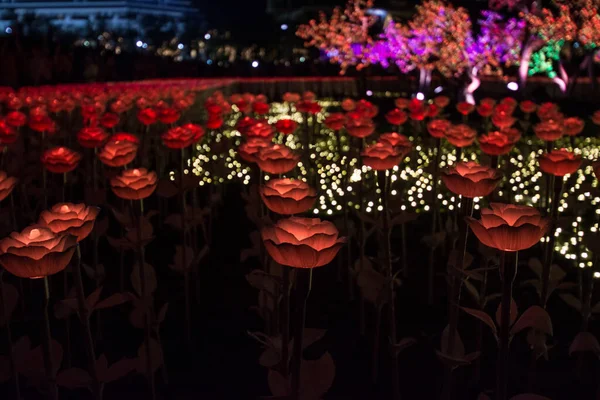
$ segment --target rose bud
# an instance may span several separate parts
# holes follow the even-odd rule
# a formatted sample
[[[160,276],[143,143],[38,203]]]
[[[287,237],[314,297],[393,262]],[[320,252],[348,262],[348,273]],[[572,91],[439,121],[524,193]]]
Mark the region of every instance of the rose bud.
[[[279,264],[296,268],[315,268],[329,264],[335,257],[345,242],[345,238],[338,237],[339,233],[335,225],[331,222],[308,218],[291,217],[286,219],[279,220],[275,225],[266,227],[261,230],[262,240],[269,255]]]
[[[223,124],[224,121],[220,115],[210,115],[206,123],[206,128],[212,130],[216,130],[220,128]]]
[[[575,173],[579,168],[582,161],[581,156],[575,154],[565,149],[558,150],[554,150],[549,153],[545,153],[540,156],[538,160],[539,161],[540,169],[544,172],[558,177],[562,177],[566,175]]]
[[[310,187],[307,183],[300,180],[293,180],[286,178],[284,179],[276,179],[270,180],[264,185],[260,187],[260,191],[261,197],[266,206],[272,211],[278,214],[287,215],[299,214],[307,211],[312,208],[316,200],[317,195],[316,190]]]
[[[157,186],[157,176],[155,172],[149,172],[144,168],[125,170],[120,174],[110,180],[112,191],[119,197],[126,200],[140,200],[149,197],[155,190]]]
[[[485,118],[491,116],[493,112],[493,107],[488,104],[481,104],[477,107],[477,111],[479,115]]]
[[[77,243],[77,238],[72,235],[57,235],[48,228],[34,225],[26,228],[21,232],[13,232],[10,236],[0,240],[0,263],[7,271],[16,276],[22,278],[37,279],[56,274],[66,268],[72,257]]]
[[[486,246],[507,252],[514,252],[527,249],[538,243],[541,238],[545,235],[549,225],[549,220],[542,217],[537,209],[528,206],[491,203],[491,209],[481,209],[481,221],[467,217],[467,222],[472,231],[482,244]]]
[[[482,197],[489,195],[496,187],[502,178],[502,174],[496,169],[486,166],[482,166],[475,162],[470,161],[468,162],[459,162],[453,167],[442,172],[441,178],[448,189],[455,194],[469,198]]]
[[[300,94],[297,93],[287,92],[282,96],[283,101],[289,103],[296,103],[296,102],[300,101]]]
[[[41,211],[40,218],[38,224],[46,227],[56,234],[69,234],[75,236],[79,243],[88,236],[92,230],[100,208],[95,207],[89,207],[84,204],[58,203],[49,210]]]
[[[53,173],[66,173],[74,170],[81,159],[81,154],[64,147],[56,147],[45,151],[41,157],[41,161],[47,170]]]
[[[125,140],[123,141],[109,141],[98,154],[98,157],[103,164],[112,167],[122,167],[132,162],[137,155],[138,145],[129,141]]]
[[[0,151],[1,147],[15,143],[17,139],[17,131],[13,127],[6,123],[6,120],[0,120]]]

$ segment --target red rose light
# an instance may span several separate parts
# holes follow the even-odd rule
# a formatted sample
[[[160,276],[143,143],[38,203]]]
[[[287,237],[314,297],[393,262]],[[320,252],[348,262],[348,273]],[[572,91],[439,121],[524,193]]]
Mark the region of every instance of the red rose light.
[[[56,147],[45,151],[41,157],[41,161],[47,170],[53,173],[66,173],[74,170],[81,159],[81,154],[64,147]]]
[[[467,217],[467,221],[472,231],[482,244],[486,246],[507,252],[514,252],[527,249],[538,243],[540,239],[544,236],[549,226],[549,220],[542,217],[537,209],[527,206],[492,203],[490,209],[481,209],[481,221]]]
[[[264,185],[260,187],[260,191],[261,197],[266,206],[272,211],[278,214],[287,215],[299,214],[307,211],[311,209],[316,200],[317,195],[316,190],[312,188],[306,183],[300,180],[293,180],[286,178],[284,179],[276,179],[270,180]]]
[[[488,117],[492,115],[494,108],[488,104],[481,104],[477,107],[477,111],[480,116],[484,117]]]
[[[407,121],[408,117],[408,115],[403,111],[397,108],[395,109],[390,111],[385,115],[386,119],[390,124],[395,125],[402,125]]]
[[[258,122],[257,120],[251,117],[247,116],[244,117],[240,119],[239,119],[236,125],[236,129],[243,135],[247,134],[249,129]]]
[[[437,117],[440,111],[440,109],[434,104],[429,104],[427,108],[426,116],[432,118]]]
[[[526,114],[530,114],[536,111],[537,107],[536,103],[532,101],[529,100],[525,100],[520,103],[520,108],[522,112]]]
[[[582,161],[581,156],[575,154],[565,149],[558,150],[554,150],[549,153],[545,153],[540,156],[538,160],[539,161],[540,169],[544,172],[558,177],[562,177],[566,175],[575,173],[579,168]]]
[[[254,112],[259,115],[264,115],[268,113],[270,108],[269,104],[265,102],[258,102],[258,101],[252,104],[253,113]]]
[[[305,91],[302,95],[302,100],[307,101],[311,101],[309,102],[315,101],[317,97],[315,93],[311,91]]]
[[[133,169],[123,171],[121,174],[115,177],[110,180],[111,187],[116,196],[126,200],[140,200],[149,197],[155,190],[157,186],[157,176],[155,172],[150,172],[143,168]]]
[[[257,162],[257,158],[259,153],[261,149],[270,147],[273,144],[268,140],[257,138],[251,138],[239,146],[238,151],[239,154],[242,159],[248,162],[254,163]]]
[[[481,99],[480,102],[481,105],[487,105],[493,108],[496,104],[497,103],[495,99],[488,97]]]
[[[548,120],[536,124],[533,128],[535,135],[540,139],[547,141],[555,141],[561,138],[563,134],[563,129],[562,125],[552,120]]]
[[[54,121],[50,117],[45,114],[41,113],[36,113],[34,114],[30,114],[28,122],[29,127],[33,130],[37,132],[48,132],[53,130],[54,126]]]
[[[138,112],[137,117],[140,123],[141,123],[146,126],[148,126],[155,123],[156,122],[158,117],[156,111],[152,108],[148,107],[143,109]]]
[[[296,154],[289,148],[285,146],[276,144],[266,147],[260,147],[256,158],[256,162],[261,170],[271,174],[282,174],[290,171],[295,168],[300,158],[300,155]]]
[[[341,130],[346,122],[346,117],[344,114],[340,113],[331,113],[325,118],[324,123],[326,127],[335,131],[337,131]]]
[[[580,118],[575,117],[565,118],[563,122],[565,134],[569,136],[575,136],[581,133],[584,130],[585,122]]]
[[[466,116],[470,114],[474,111],[474,105],[467,102],[459,102],[456,107],[457,111],[464,116]]]
[[[509,131],[502,132],[498,131],[493,131],[486,135],[482,135],[479,139],[479,144],[482,151],[491,156],[499,156],[508,154],[513,148],[520,138],[520,134],[518,132],[512,133]]]
[[[356,106],[356,105],[355,101],[349,98],[347,98],[343,100],[341,104],[342,109],[347,112],[355,110]]]
[[[506,97],[501,100],[500,104],[505,105],[514,110],[518,104],[517,100],[512,97]]]
[[[411,100],[404,98],[397,98],[394,103],[397,108],[403,110],[409,108],[411,104]]]
[[[224,122],[221,116],[219,115],[210,115],[207,121],[206,122],[206,127],[211,130],[216,130],[221,128]]]
[[[172,124],[179,120],[180,116],[180,112],[176,109],[172,107],[163,107],[158,109],[157,116],[158,120],[164,124]]]
[[[17,183],[17,179],[13,177],[8,177],[6,172],[0,170],[0,202],[6,198],[10,195]]]
[[[297,103],[296,102],[296,107],[297,111],[304,113],[311,114],[315,114],[319,113],[322,109],[322,108],[318,103],[313,101],[304,100]]]
[[[114,134],[109,137],[109,141],[113,142],[120,141],[127,141],[139,145],[140,141],[138,137],[135,135],[129,133],[123,132],[119,132]]]
[[[364,138],[371,135],[375,129],[375,125],[371,120],[367,119],[352,119],[346,122],[346,129],[349,135],[359,138]]]
[[[77,134],[77,139],[79,143],[82,147],[89,148],[96,148],[102,146],[107,139],[109,135],[102,129],[97,127],[87,127],[80,130]]]
[[[454,193],[468,198],[483,197],[489,195],[496,187],[502,178],[502,174],[497,170],[488,166],[482,166],[475,162],[470,161],[468,162],[458,162],[456,166],[443,171],[441,177],[444,183],[449,190]]]
[[[415,98],[411,100],[408,106],[409,114],[411,120],[420,121],[424,120],[427,115],[427,109],[425,103]]]
[[[458,125],[450,126],[446,132],[446,139],[453,145],[460,148],[470,146],[474,141],[476,137],[476,132],[471,128],[468,125],[460,124]]]
[[[12,144],[16,142],[17,138],[17,131],[4,120],[0,120],[0,147]]]
[[[450,103],[450,99],[446,96],[436,96],[433,100],[434,104],[438,107],[442,109],[443,109],[449,105]]]
[[[378,115],[379,110],[377,106],[366,100],[362,99],[356,104],[356,112],[360,113],[361,114],[365,117],[371,119]]]
[[[256,123],[248,128],[245,135],[249,138],[260,138],[264,139],[271,140],[275,132],[272,126],[265,120],[259,120],[261,121],[256,121]]]
[[[161,138],[165,146],[172,149],[181,149],[186,148],[195,143],[201,138],[203,134],[203,130],[198,131],[197,129],[190,129],[184,126],[182,127],[175,127],[170,129],[166,132],[161,135]]]
[[[537,112],[538,117],[543,121],[551,119],[556,119],[556,115],[559,114],[559,110],[558,106],[554,103],[546,102],[548,103],[544,103],[538,107]]]
[[[72,257],[77,243],[77,238],[72,235],[57,235],[48,228],[34,225],[26,228],[21,232],[14,232],[8,237],[0,240],[0,263],[7,271],[16,276],[22,278],[36,279],[55,274],[65,269]]]
[[[6,124],[7,124],[12,127],[17,128],[21,127],[25,125],[27,121],[27,118],[25,114],[19,111],[10,111],[6,116],[6,120],[5,118]]]
[[[510,128],[516,121],[516,118],[512,117],[512,115],[508,113],[504,112],[495,112],[492,118],[492,123],[498,128],[502,130]]]
[[[297,268],[315,268],[329,264],[335,257],[345,242],[345,238],[338,237],[339,232],[333,223],[316,219],[292,217],[280,220],[273,226],[266,227],[261,230],[261,234],[266,250],[275,261],[282,265]]]
[[[136,157],[138,148],[138,144],[132,142],[127,140],[121,141],[109,141],[98,154],[98,157],[103,164],[112,167],[122,167],[132,162]]]
[[[111,129],[115,127],[119,122],[119,117],[117,114],[110,112],[106,112],[100,117],[99,121],[100,125],[107,129]]]
[[[594,113],[592,116],[592,120],[594,124],[599,125],[600,125],[600,110],[595,112]]]
[[[282,120],[277,121],[275,127],[277,131],[285,135],[288,135],[294,133],[298,127],[298,123],[293,120],[289,119],[280,119]]]
[[[408,145],[407,147],[393,146],[388,141],[380,141],[364,149],[361,154],[363,164],[368,166],[375,170],[386,170],[391,169],[399,164],[410,150],[412,146]]]
[[[296,93],[289,92],[285,92],[282,98],[284,102],[291,103],[295,103],[301,100],[300,94]]]
[[[446,134],[447,130],[450,128],[451,124],[448,120],[437,119],[429,122],[427,126],[428,131],[431,136],[438,139],[443,138]]]
[[[42,211],[38,224],[46,227],[56,234],[69,234],[75,236],[79,243],[90,234],[94,226],[95,221],[99,212],[99,208],[95,207],[89,207],[84,204],[60,203],[55,205],[49,210]]]
[[[389,133],[380,134],[379,141],[386,142],[395,147],[407,147],[411,148],[412,144],[409,139],[405,136],[401,134],[394,132]]]

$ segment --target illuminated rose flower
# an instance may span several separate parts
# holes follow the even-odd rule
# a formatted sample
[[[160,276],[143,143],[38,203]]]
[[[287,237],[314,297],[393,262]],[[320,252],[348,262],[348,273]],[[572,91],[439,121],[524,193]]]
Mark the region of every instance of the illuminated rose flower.
[[[557,106],[555,103],[547,102],[539,106],[537,110],[537,114],[539,118],[543,121],[551,119],[556,119],[556,116],[559,112],[558,104]]]
[[[315,93],[311,91],[305,91],[302,95],[302,100],[304,101],[313,102],[315,101],[317,97]]]
[[[470,198],[481,197],[489,195],[496,187],[502,178],[502,174],[496,169],[487,166],[483,166],[473,161],[467,162],[459,162],[454,166],[442,172],[441,178],[448,189],[455,194]]]
[[[133,169],[125,170],[119,175],[110,180],[111,187],[116,196],[126,200],[140,200],[149,197],[155,190],[157,186],[157,176],[155,172],[150,172],[144,168],[137,169]]]
[[[10,111],[6,116],[6,120],[5,118],[6,124],[7,124],[12,127],[17,128],[21,127],[25,125],[27,121],[27,118],[25,114],[19,111]]]
[[[17,183],[17,179],[13,177],[8,177],[6,172],[0,170],[0,201],[1,201],[8,197],[11,193]]]
[[[98,157],[103,164],[112,167],[122,167],[132,162],[136,157],[138,148],[138,144],[125,140],[120,141],[109,141],[98,154]]]
[[[111,129],[115,127],[119,122],[119,117],[117,114],[110,112],[106,112],[101,116],[99,121],[100,125],[107,129]]]
[[[355,111],[361,114],[365,117],[371,119],[378,115],[379,110],[377,106],[366,100],[362,99],[356,104],[356,108]]]
[[[109,135],[101,128],[97,127],[86,127],[77,132],[77,139],[79,143],[82,147],[89,148],[96,148],[102,146],[107,139]]]
[[[252,104],[252,106],[253,112],[259,115],[264,115],[268,113],[270,108],[269,104],[265,102],[260,102],[258,101]]]
[[[390,111],[385,115],[386,119],[390,124],[395,125],[402,125],[407,121],[408,117],[408,115],[403,111],[397,108],[395,109]]]
[[[397,146],[402,147],[412,147],[412,143],[410,141],[405,135],[399,134],[395,132],[389,133],[380,134],[379,141],[386,142],[395,147]]]
[[[164,145],[169,148],[174,149],[181,149],[186,148],[195,143],[201,138],[202,134],[198,137],[196,131],[185,127],[175,127],[168,130],[160,136]]]
[[[94,226],[95,221],[99,212],[99,208],[95,207],[89,207],[84,204],[62,203],[58,203],[49,210],[41,211],[40,218],[38,224],[46,227],[56,234],[69,234],[75,236],[79,243],[90,234]]]
[[[434,104],[438,107],[442,109],[443,109],[449,105],[450,101],[450,99],[446,96],[442,96],[436,96],[433,100]]]
[[[500,103],[503,105],[505,105],[513,109],[513,110],[517,107],[518,103],[518,101],[512,97],[506,97],[502,99]]]
[[[204,129],[201,125],[191,123],[187,123],[181,126],[184,128],[190,130],[193,134],[194,136],[193,143],[196,143],[202,139],[205,133]]]
[[[403,110],[409,108],[410,104],[411,104],[411,100],[404,98],[397,98],[395,101],[395,106],[399,109]]]
[[[286,219],[281,219],[273,226],[266,227],[261,230],[261,234],[266,250],[275,261],[282,265],[297,268],[312,268],[319,267],[329,264],[335,257],[345,242],[345,238],[340,238],[338,230],[333,223],[309,218],[290,217]]]
[[[271,174],[281,174],[286,173],[295,168],[300,158],[300,154],[295,154],[291,149],[283,145],[276,144],[263,148],[259,148],[256,161],[260,169]]]
[[[313,114],[313,115],[319,113],[322,109],[322,107],[316,102],[314,101],[310,101],[304,100],[297,103],[296,104],[296,110],[302,113]]]
[[[205,107],[209,115],[209,118],[213,116],[219,116],[223,113],[223,109],[220,104],[213,103],[211,104],[205,104]]]
[[[467,102],[459,102],[456,107],[457,111],[461,114],[465,116],[469,115],[470,114],[474,111],[474,105]]]
[[[119,132],[114,134],[109,137],[109,141],[113,142],[122,141],[127,141],[139,145],[140,141],[138,137],[135,135],[129,133],[123,132]]]
[[[41,157],[41,161],[47,170],[53,173],[66,173],[74,170],[81,159],[81,154],[64,147],[55,147],[45,151]]]
[[[12,144],[16,142],[17,138],[17,131],[13,127],[6,123],[6,120],[0,120],[0,147]]]
[[[575,173],[579,168],[582,161],[581,156],[575,154],[565,149],[558,150],[554,150],[551,152],[542,154],[538,159],[541,171],[556,176],[561,177],[566,175]]]
[[[520,134],[517,131],[513,133],[508,131],[493,131],[486,135],[482,135],[479,139],[479,144],[482,151],[486,154],[493,156],[499,156],[508,154],[513,148],[520,138]]]
[[[155,123],[156,122],[158,117],[156,111],[152,108],[148,107],[143,109],[138,112],[137,117],[140,123],[141,123],[146,126],[148,126]]]
[[[306,183],[300,180],[293,180],[287,178],[283,179],[276,179],[270,180],[264,185],[260,187],[260,191],[261,197],[266,206],[272,211],[278,214],[287,215],[299,214],[307,211],[312,208],[317,196],[316,190],[312,188]]]
[[[340,113],[331,113],[325,118],[324,123],[326,127],[335,131],[338,131],[343,128],[345,123],[346,123],[346,117],[344,114]]]
[[[528,100],[525,100],[520,103],[520,108],[523,113],[529,114],[535,112],[537,108],[537,104],[532,101]]]
[[[34,114],[30,114],[28,122],[29,127],[33,130],[37,132],[48,132],[53,130],[54,122],[48,115],[41,113],[36,113]]]
[[[342,109],[347,112],[355,110],[356,106],[356,105],[355,101],[349,98],[347,98],[343,100],[341,104]]]
[[[297,93],[287,92],[283,94],[283,101],[289,103],[295,103],[301,100],[300,94]]]
[[[8,99],[7,106],[10,110],[18,110],[22,108],[23,104],[22,100],[18,97],[14,95],[13,95]]]
[[[516,118],[512,117],[512,115],[505,112],[495,112],[492,118],[492,123],[498,128],[502,130],[510,128],[516,121]]]
[[[405,147],[393,146],[388,141],[380,141],[367,147],[361,153],[363,164],[368,166],[375,170],[386,170],[391,169],[399,164],[410,150],[411,146],[409,145]]]
[[[477,111],[479,115],[485,118],[491,116],[493,112],[493,107],[488,104],[481,104],[477,107]]]
[[[497,103],[495,99],[487,97],[480,100],[480,104],[483,105],[487,105],[493,108],[496,104]]]
[[[244,117],[239,119],[236,125],[236,129],[243,135],[247,135],[249,129],[253,126],[258,122],[257,120],[251,117],[247,116]]]
[[[132,107],[132,103],[128,103],[124,101],[120,100],[117,100],[110,104],[110,110],[117,115],[123,113],[127,111]]]
[[[277,131],[285,135],[288,135],[294,133],[298,127],[298,123],[293,120],[289,119],[282,119],[278,121],[277,122],[275,126],[275,127]]]
[[[424,120],[427,114],[426,104],[422,101],[415,98],[410,101],[408,105],[409,115],[411,120],[420,121]]]
[[[569,136],[575,136],[579,134],[584,130],[585,122],[581,118],[573,117],[567,118],[563,121],[564,130],[565,134]]]
[[[353,119],[346,122],[345,126],[348,134],[354,137],[360,138],[364,138],[372,134],[375,130],[375,126],[372,120],[366,119]]]
[[[597,125],[600,125],[600,110],[599,110],[595,112],[594,113],[592,116],[593,123]]]
[[[544,236],[549,226],[549,220],[542,217],[537,209],[529,206],[507,204],[491,203],[491,209],[481,209],[481,220],[476,220],[468,216],[467,221],[472,231],[482,244],[486,246],[507,252],[514,252],[527,249],[538,243],[540,239]]]
[[[224,122],[221,116],[216,114],[211,114],[206,122],[206,127],[211,130],[216,130],[221,128]]]
[[[21,278],[36,279],[55,274],[65,269],[72,257],[77,243],[77,237],[70,235],[58,235],[45,227],[33,225],[26,228],[21,232],[12,232],[10,236],[0,240],[0,264],[10,273]]]
[[[470,146],[474,141],[476,137],[476,131],[471,128],[467,125],[463,124],[453,125],[448,128],[446,132],[446,139],[453,145],[460,148]]]
[[[97,103],[92,103],[88,104],[85,104],[81,106],[81,113],[85,121],[89,121],[89,120],[97,118],[97,117],[100,113],[104,112],[104,108],[101,104]]]
[[[259,120],[247,130],[246,135],[249,138],[259,138],[271,140],[275,133],[273,127],[265,120]]]
[[[432,118],[437,117],[440,111],[440,109],[434,104],[429,104],[427,108],[426,116],[430,118]]]
[[[450,128],[451,124],[448,120],[437,119],[431,121],[427,124],[427,128],[430,135],[435,138],[439,139],[444,137],[448,129]]]
[[[533,127],[534,132],[537,137],[545,141],[555,141],[559,139],[563,136],[563,126],[560,124],[552,120],[544,121],[537,124]]]
[[[259,153],[261,149],[269,147],[273,144],[269,141],[261,138],[249,138],[248,140],[240,145],[238,149],[238,153],[242,159],[248,162],[253,163],[257,162],[257,158]]]
[[[179,120],[180,116],[180,111],[172,107],[164,107],[158,109],[157,116],[158,120],[164,124],[172,124]]]

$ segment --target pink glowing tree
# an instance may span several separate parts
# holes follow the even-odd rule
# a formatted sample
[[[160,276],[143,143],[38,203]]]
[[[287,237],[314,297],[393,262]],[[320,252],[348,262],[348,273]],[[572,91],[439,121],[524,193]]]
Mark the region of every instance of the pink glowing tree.
[[[370,46],[373,42],[369,34],[369,28],[376,22],[376,18],[366,12],[373,6],[373,0],[349,0],[344,11],[337,6],[329,18],[325,13],[321,12],[318,20],[311,20],[308,24],[300,25],[295,35],[305,40],[305,47],[316,47],[326,55],[332,63],[340,64],[342,75],[351,66],[355,66],[358,71],[368,65],[369,61],[364,56],[364,49]]]

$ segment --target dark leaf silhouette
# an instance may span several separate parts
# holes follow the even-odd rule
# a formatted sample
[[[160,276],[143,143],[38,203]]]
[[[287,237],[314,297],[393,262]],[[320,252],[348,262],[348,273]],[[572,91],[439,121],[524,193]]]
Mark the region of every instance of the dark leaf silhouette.
[[[162,349],[157,340],[151,339],[150,342],[150,348],[152,364],[152,371],[155,372],[160,368],[163,362],[163,356]],[[137,369],[138,373],[144,373],[146,370],[146,345],[142,344],[138,350]]]
[[[156,275],[153,267],[149,264],[145,262],[144,272],[145,284],[146,296],[150,296],[157,288],[157,284]],[[130,277],[132,286],[139,297],[142,297],[142,291],[140,278],[140,274],[139,263],[135,263]]]
[[[579,332],[573,341],[569,349],[569,356],[576,352],[591,352],[598,356],[600,355],[600,344],[596,338],[592,333],[588,332]]]
[[[127,294],[121,293],[117,293],[108,297],[103,300],[97,302],[94,308],[96,310],[114,307],[118,305],[123,304],[131,300],[131,296]]]
[[[549,315],[544,309],[539,306],[534,305],[526,310],[516,322],[511,329],[511,336],[527,328],[534,328],[546,334],[551,335],[553,334],[552,323]]]
[[[573,295],[569,293],[560,293],[559,295],[562,300],[568,305],[572,307],[579,312],[581,312],[582,308],[582,304],[580,300]]]
[[[518,313],[518,309],[514,299],[511,298],[511,302],[509,318],[509,323],[512,327],[517,317]],[[502,303],[500,302],[497,309],[495,316],[496,323],[497,323],[499,327],[501,325],[501,321]]]
[[[12,285],[7,283],[3,283],[4,287],[4,305],[0,304],[0,305],[5,307],[6,316],[10,319],[11,316],[18,302],[19,295],[17,289]],[[0,327],[4,326],[6,322],[5,319],[0,316]]]
[[[497,329],[495,324],[491,317],[486,313],[484,311],[463,307],[461,307],[463,311],[464,311],[469,314],[478,319],[485,324],[490,327],[494,336],[497,337]]]
[[[317,360],[302,360],[300,376],[300,400],[319,400],[332,386],[335,375],[335,365],[330,353],[325,353],[322,357]],[[269,388],[274,396],[279,397],[290,396],[291,384],[290,379],[281,375],[278,371],[273,370],[269,370],[268,377]]]
[[[170,198],[175,196],[179,193],[179,189],[178,188],[174,183],[170,181],[165,179],[161,179],[158,183],[156,191],[157,195],[164,198]]]
[[[80,368],[72,368],[61,371],[57,376],[57,384],[68,389],[72,389],[85,388],[89,387],[92,382],[92,378],[90,376],[88,372]]]

